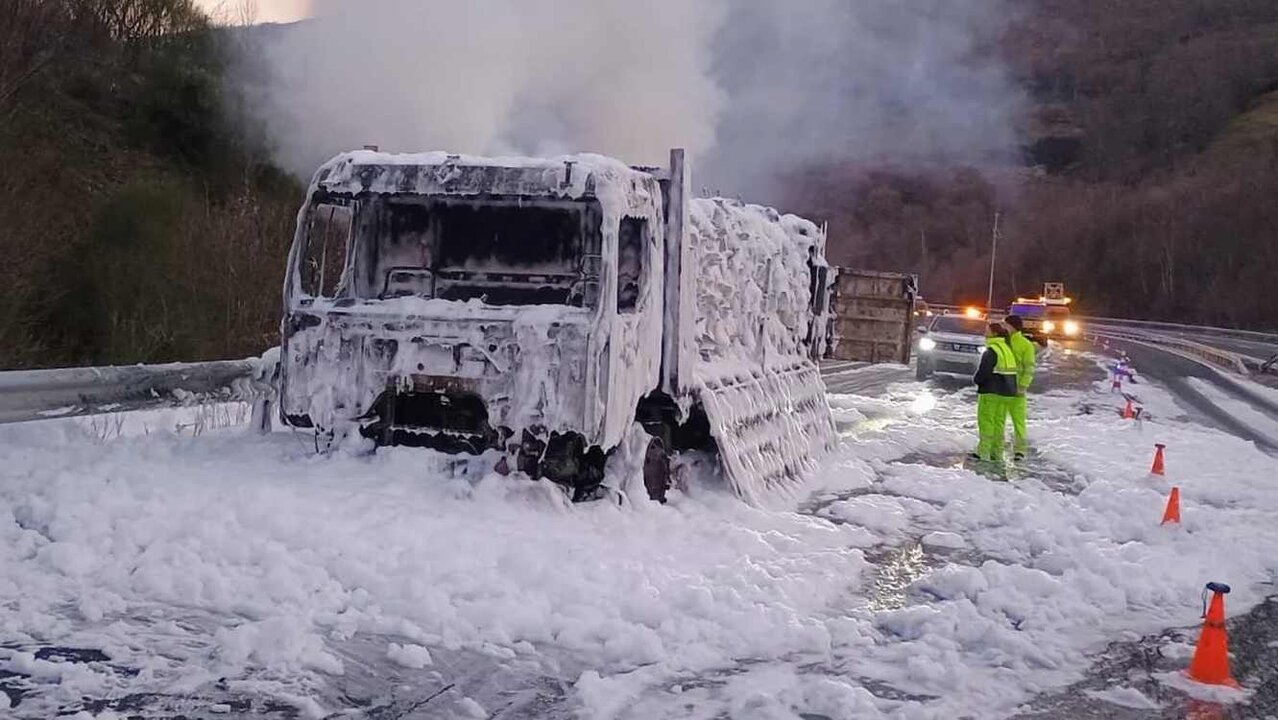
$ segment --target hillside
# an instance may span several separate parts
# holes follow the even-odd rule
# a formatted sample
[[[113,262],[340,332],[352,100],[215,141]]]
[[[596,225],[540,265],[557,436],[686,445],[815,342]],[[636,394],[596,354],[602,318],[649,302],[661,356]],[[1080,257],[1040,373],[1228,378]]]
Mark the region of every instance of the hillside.
[[[12,0],[0,25],[0,252],[6,258],[7,282],[0,284],[0,367],[94,364],[242,356],[260,352],[275,340],[283,263],[300,188],[268,163],[264,150],[245,141],[235,120],[235,99],[224,91],[222,39],[189,0],[101,0],[95,3]]]
[[[995,211],[1003,213],[1003,232],[996,277],[997,298],[1035,291],[1044,280],[1063,279],[1091,313],[1278,328],[1278,311],[1259,291],[1278,270],[1278,142],[1274,93],[1278,86],[1278,4],[1253,0],[1139,0],[1117,4],[1101,0],[1031,0],[1006,32],[1000,51],[1025,92],[1026,109],[1021,131],[1026,167],[852,166],[835,162],[786,174],[789,208],[832,219],[831,254],[843,261],[880,268],[919,271],[925,294],[940,300],[984,300],[989,267],[989,241]]]
[[[1255,148],[1263,148],[1278,142],[1278,89],[1261,95],[1250,102],[1246,110],[1232,119],[1223,131],[1212,142],[1208,147],[1208,153],[1228,155],[1238,152],[1248,152]]]
[[[919,272],[925,295],[937,300],[980,300],[985,297],[992,218],[1003,218],[995,294],[1001,299],[1036,290],[1044,280],[1064,280],[1087,312],[1267,328],[1278,327],[1278,311],[1263,291],[1278,273],[1278,58],[1278,2],[1261,0],[1020,0],[1000,41],[980,51],[997,55],[1022,92],[1021,166],[957,166],[925,161],[860,163],[827,160],[811,166],[777,169],[785,208],[830,223],[832,259],[865,267]],[[216,31],[190,0],[10,0],[0,18],[0,247],[9,275],[0,287],[0,368],[223,358],[256,354],[277,341],[279,290],[301,186],[271,163],[269,150],[226,77],[237,43],[272,37],[284,30],[269,25],[235,33]]]

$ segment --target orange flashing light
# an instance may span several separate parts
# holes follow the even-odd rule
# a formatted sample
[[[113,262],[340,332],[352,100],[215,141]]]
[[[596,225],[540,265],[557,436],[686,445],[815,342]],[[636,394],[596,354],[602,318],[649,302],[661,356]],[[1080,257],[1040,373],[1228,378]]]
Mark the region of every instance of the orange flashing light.
[[[966,307],[964,310],[964,315],[969,318],[980,318],[982,315],[981,311],[975,307]]]

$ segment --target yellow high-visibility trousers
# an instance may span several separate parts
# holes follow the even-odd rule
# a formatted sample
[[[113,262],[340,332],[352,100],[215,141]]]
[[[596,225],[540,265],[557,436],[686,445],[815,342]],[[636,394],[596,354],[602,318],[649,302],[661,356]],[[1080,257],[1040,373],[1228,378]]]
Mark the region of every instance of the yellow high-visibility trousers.
[[[1013,449],[1015,453],[1024,454],[1028,452],[1029,446],[1027,431],[1027,397],[1023,393],[1015,397],[1005,398],[1013,429]]]
[[[982,460],[997,462],[1003,462],[1006,423],[1010,398],[990,393],[977,395],[978,434],[979,438],[977,453]]]

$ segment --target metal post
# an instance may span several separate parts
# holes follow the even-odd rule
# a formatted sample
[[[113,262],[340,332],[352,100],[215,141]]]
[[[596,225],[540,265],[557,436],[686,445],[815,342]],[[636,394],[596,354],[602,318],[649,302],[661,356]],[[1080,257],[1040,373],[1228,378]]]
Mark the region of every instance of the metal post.
[[[996,211],[994,219],[994,224],[991,243],[991,254],[989,280],[986,309],[987,314],[992,307],[995,262],[997,250],[997,243],[999,231],[999,224],[1000,214]]]
[[[662,387],[673,397],[677,397],[691,387],[693,369],[696,361],[694,337],[695,330],[696,258],[691,246],[689,212],[692,195],[690,187],[691,177],[684,150],[676,148],[670,151],[669,179],[666,185],[666,205],[667,215],[665,227],[664,327],[662,345]]]
[[[927,256],[926,233],[925,228],[920,228],[920,237],[921,257],[919,269],[920,274],[927,272]]]

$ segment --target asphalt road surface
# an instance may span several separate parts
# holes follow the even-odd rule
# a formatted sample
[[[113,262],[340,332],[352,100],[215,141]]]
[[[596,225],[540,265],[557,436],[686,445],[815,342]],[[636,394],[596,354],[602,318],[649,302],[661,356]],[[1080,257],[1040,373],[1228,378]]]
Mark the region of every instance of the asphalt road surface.
[[[1099,655],[1085,679],[1065,689],[1046,693],[1032,700],[1015,720],[1213,720],[1278,719],[1278,586],[1274,595],[1246,614],[1231,617],[1227,623],[1235,676],[1243,680],[1253,692],[1247,704],[1225,705],[1199,701],[1166,687],[1154,675],[1183,670],[1185,659],[1164,657],[1160,649],[1170,640],[1194,643],[1199,627],[1174,628],[1133,641],[1115,642]],[[1272,440],[1215,404],[1190,384],[1189,378],[1198,378],[1278,419],[1278,407],[1269,406],[1267,397],[1243,394],[1216,371],[1182,357],[1149,346],[1109,340],[1112,347],[1126,351],[1144,379],[1157,381],[1176,395],[1186,409],[1189,418],[1257,442],[1257,446],[1277,451]],[[1105,377],[1091,354],[1104,352],[1080,340],[1057,345],[1036,378],[1034,392],[1041,392],[1051,388],[1083,388]],[[1161,706],[1155,710],[1126,708],[1096,697],[1092,693],[1117,686],[1133,687]],[[928,382],[942,390],[955,390],[970,384],[970,380],[956,376],[936,376]],[[1236,352],[1243,352],[1243,341],[1238,341]],[[841,382],[852,383],[846,373]],[[1213,338],[1213,346],[1225,348]]]
[[[1278,407],[1263,396],[1249,393],[1223,378],[1219,372],[1187,358],[1147,345],[1110,338],[1110,345],[1127,353],[1142,376],[1158,381],[1172,391],[1185,406],[1190,409],[1195,419],[1254,442],[1259,446],[1272,452],[1278,451],[1278,440],[1255,428],[1213,402],[1190,382],[1191,378],[1211,384],[1224,393],[1247,403],[1258,411],[1270,415],[1278,422]]]
[[[1246,704],[1223,705],[1199,701],[1166,687],[1154,675],[1182,670],[1185,659],[1164,657],[1160,648],[1170,640],[1191,643],[1196,639],[1199,627],[1175,628],[1134,641],[1115,642],[1100,655],[1085,679],[1065,689],[1042,695],[1031,702],[1017,720],[1172,720],[1209,720],[1278,719],[1278,586],[1273,595],[1247,613],[1227,620],[1234,674],[1254,692]],[[1192,377],[1210,383],[1226,394],[1249,403],[1255,409],[1278,419],[1278,410],[1266,397],[1245,394],[1214,370],[1186,358],[1146,345],[1110,339],[1111,348],[1125,350],[1143,378],[1156,381],[1175,394],[1192,419],[1254,441],[1261,447],[1276,451],[1275,442],[1218,406],[1189,382]],[[1095,697],[1091,693],[1120,685],[1134,688],[1161,706],[1156,710],[1126,708]],[[1078,380],[1058,373],[1055,382],[1068,383]],[[1102,349],[1080,344],[1078,348],[1103,353]],[[1215,338],[1211,338],[1213,346],[1228,349]],[[1242,352],[1242,340],[1235,351]],[[1066,366],[1081,370],[1073,363]]]
[[[1240,354],[1249,356],[1264,360],[1278,354],[1278,343],[1265,342],[1247,339],[1229,338],[1205,336],[1190,336],[1191,338],[1208,345]]]
[[[1213,347],[1247,356],[1264,360],[1278,353],[1278,341],[1233,337],[1205,332],[1184,331],[1174,332],[1159,331],[1174,336],[1180,337]]]

